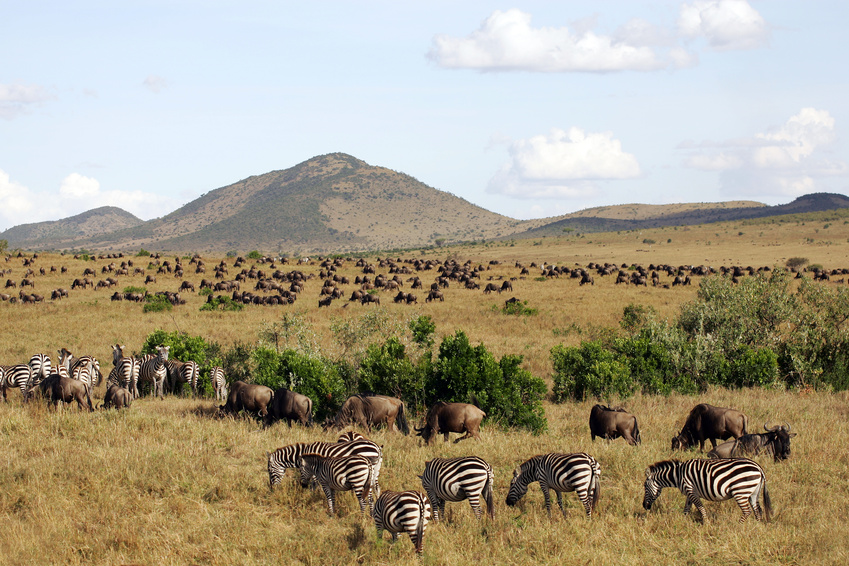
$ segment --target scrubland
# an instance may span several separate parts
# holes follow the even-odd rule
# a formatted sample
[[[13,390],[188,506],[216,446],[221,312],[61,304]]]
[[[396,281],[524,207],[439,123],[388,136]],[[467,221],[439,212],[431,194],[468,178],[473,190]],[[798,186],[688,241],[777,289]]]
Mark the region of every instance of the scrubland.
[[[496,519],[476,521],[467,503],[447,503],[447,521],[427,526],[423,563],[582,563],[845,564],[849,558],[845,532],[849,493],[849,395],[810,390],[712,389],[697,397],[637,395],[621,402],[639,418],[643,441],[639,447],[590,439],[587,421],[593,401],[545,405],[550,430],[539,435],[485,425],[481,440],[423,446],[417,437],[377,430],[369,436],[384,446],[383,489],[422,489],[418,479],[426,460],[438,456],[479,455],[495,467]],[[338,495],[339,517],[329,517],[323,494],[301,489],[290,473],[273,493],[269,489],[265,453],[290,442],[335,439],[335,433],[278,424],[265,429],[251,419],[218,418],[213,400],[188,398],[138,399],[128,411],[54,411],[41,402],[22,404],[18,391],[8,391],[9,402],[0,406],[0,439],[5,457],[0,462],[0,562],[11,564],[51,563],[62,564],[375,564],[418,563],[409,540],[377,542],[372,524],[361,516],[350,492]],[[792,257],[805,257],[828,268],[849,267],[849,224],[811,216],[795,223],[734,223],[617,234],[596,234],[383,254],[368,257],[454,258],[490,266],[480,280],[516,277],[513,294],[500,295],[449,287],[445,302],[425,303],[422,290],[417,305],[395,305],[382,293],[382,308],[400,319],[420,314],[431,315],[441,336],[461,329],[496,355],[522,354],[527,369],[551,383],[549,351],[556,343],[576,344],[600,328],[616,328],[624,307],[631,303],[653,306],[661,316],[673,317],[680,305],[694,298],[698,286],[669,288],[614,285],[612,278],[595,277],[595,285],[580,287],[576,279],[537,280],[537,269],[523,279],[514,263],[578,263],[775,266]],[[316,308],[320,283],[316,277],[295,304],[284,307],[249,306],[240,312],[199,312],[205,298],[186,293],[187,303],[168,312],[143,314],[140,304],[109,301],[112,291],[74,290],[69,298],[35,305],[0,303],[0,364],[22,363],[38,351],[54,354],[59,347],[96,355],[107,370],[111,365],[111,343],[124,343],[132,352],[153,329],[181,330],[227,346],[256,342],[262,323],[278,321],[284,312],[300,311],[311,324],[321,345],[330,353],[338,350],[329,323],[340,318],[355,318],[369,307],[337,300],[328,308]],[[669,441],[697,402],[742,409],[757,432],[766,421],[788,422],[796,433],[791,460],[779,464],[762,457],[775,514],[772,523],[737,523],[739,510],[734,502],[707,503],[708,521],[703,525],[682,514],[684,496],[667,489],[650,513],[642,509],[644,468],[659,459],[696,457],[698,453],[671,453]],[[513,468],[532,455],[551,451],[591,453],[602,466],[601,499],[595,515],[588,520],[574,494],[564,494],[568,515],[546,515],[536,484],[517,508],[503,504]],[[68,274],[35,275],[36,292],[48,296],[52,288],[67,287],[88,266],[98,269],[113,259],[83,262],[68,255],[41,254],[34,267],[68,266]],[[539,310],[535,316],[504,316],[499,307],[513,295]],[[176,290],[181,280],[160,274],[148,290]],[[20,281],[24,273],[19,258],[4,264],[13,271],[2,278]],[[277,267],[318,273],[318,263]],[[119,277],[120,287],[143,284],[138,277]],[[196,282],[212,274],[197,275],[187,269],[185,279]],[[437,273],[419,272],[426,287]],[[351,261],[339,273],[357,275]],[[148,258],[132,257],[137,266],[147,267]],[[204,258],[209,267],[222,258]],[[348,297],[355,286],[342,287]],[[103,385],[93,395],[102,399]]]

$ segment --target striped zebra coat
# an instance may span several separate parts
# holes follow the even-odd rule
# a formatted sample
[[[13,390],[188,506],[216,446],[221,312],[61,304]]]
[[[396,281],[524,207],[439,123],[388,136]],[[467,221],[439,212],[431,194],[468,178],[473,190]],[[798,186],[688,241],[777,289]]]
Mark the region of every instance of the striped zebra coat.
[[[116,384],[130,391],[134,398],[138,398],[138,389],[139,367],[138,360],[131,356],[124,356],[124,346],[117,344],[113,346],[113,361],[114,367],[107,381],[107,387],[112,384]]]
[[[226,379],[223,369],[219,366],[213,366],[210,371],[210,378],[215,395],[215,400],[226,401],[228,395]]]
[[[59,364],[56,369],[59,375],[85,382],[91,388],[101,383],[102,377],[99,361],[93,355],[87,355],[76,357],[66,348],[63,348],[58,351],[59,355]],[[90,361],[92,367],[87,367]]]
[[[50,375],[52,371],[52,363],[50,358],[47,354],[39,353],[32,356],[29,362],[29,365],[32,370],[32,380],[28,387],[29,388],[36,386]]]
[[[0,366],[0,390],[2,393],[3,402],[7,402],[7,388],[16,387],[20,389],[24,400],[28,398],[27,391],[28,387],[32,379],[32,368],[27,364],[18,364],[16,365],[6,365]]]
[[[494,474],[491,466],[480,457],[436,458],[427,462],[423,474],[419,477],[431,503],[434,521],[439,521],[444,512],[446,501],[457,502],[467,498],[476,516],[479,520],[483,512],[479,502],[482,495],[486,502],[488,515],[494,519],[493,483]]]
[[[152,395],[164,398],[164,385],[167,375],[166,363],[168,359],[170,346],[157,346],[157,354],[148,354],[139,359],[139,381],[152,383],[153,387]]]
[[[397,541],[398,533],[408,533],[415,547],[417,555],[423,552],[423,541],[425,529],[431,514],[431,507],[425,495],[417,491],[411,491],[397,492],[387,491],[382,493],[375,503],[373,515],[378,537],[382,538],[383,529],[391,533],[393,542]]]
[[[688,514],[692,506],[695,505],[703,522],[707,520],[706,510],[700,500],[721,501],[734,498],[743,513],[739,521],[743,522],[753,513],[756,519],[769,521],[772,513],[771,502],[766,485],[765,475],[761,466],[751,459],[695,459],[687,461],[669,460],[655,463],[646,469],[645,492],[643,505],[648,511],[665,486],[679,489],[687,497],[683,513]],[[764,503],[762,508],[758,501],[762,492]]]
[[[197,396],[197,391],[199,376],[199,367],[197,363],[193,361],[184,362],[174,359],[170,359],[166,361],[168,384],[170,391],[175,394],[178,392],[178,387],[187,382],[191,387],[194,395]]]
[[[508,506],[514,506],[527,492],[530,483],[539,482],[543,495],[547,512],[551,516],[550,490],[554,490],[561,512],[565,515],[561,493],[575,491],[584,507],[587,516],[591,517],[599,499],[600,491],[599,487],[600,465],[593,457],[585,453],[566,454],[550,453],[532,457],[515,470],[506,501]]]
[[[302,487],[307,488],[313,477],[321,487],[325,494],[331,515],[335,515],[335,494],[339,491],[354,491],[363,514],[368,506],[369,516],[373,514],[371,491],[374,481],[372,460],[363,456],[326,457],[316,454],[305,454],[299,459],[300,481]]]
[[[372,492],[376,495],[380,495],[379,478],[380,471],[382,464],[382,447],[369,440],[357,440],[352,442],[338,443],[320,442],[291,444],[277,449],[268,454],[269,485],[272,490],[281,482],[287,468],[296,468],[300,466],[300,458],[305,454],[316,454],[327,457],[340,457],[356,455],[368,458],[373,464],[373,484]]]

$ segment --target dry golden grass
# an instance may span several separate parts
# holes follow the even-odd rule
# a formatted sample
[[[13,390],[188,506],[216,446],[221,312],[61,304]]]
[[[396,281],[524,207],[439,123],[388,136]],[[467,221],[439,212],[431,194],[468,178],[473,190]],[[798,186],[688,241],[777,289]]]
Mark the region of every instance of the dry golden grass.
[[[847,394],[714,390],[698,398],[637,396],[624,403],[639,418],[644,444],[633,449],[621,441],[590,443],[587,420],[592,402],[545,406],[551,430],[540,436],[485,427],[482,441],[424,447],[413,438],[377,431],[371,436],[384,445],[385,461],[381,482],[385,489],[421,489],[417,477],[430,457],[476,454],[491,462],[496,472],[496,520],[476,522],[467,503],[448,503],[448,522],[428,527],[423,563],[648,563],[845,564],[849,555],[844,526],[849,494],[849,408]],[[0,465],[1,562],[11,564],[51,563],[142,564],[417,563],[409,540],[376,543],[373,526],[360,517],[352,494],[339,494],[340,517],[328,517],[322,495],[302,490],[290,477],[274,493],[268,491],[265,452],[292,442],[336,438],[318,429],[275,427],[265,430],[249,420],[214,419],[215,403],[202,399],[140,399],[127,412],[53,412],[41,402],[22,405],[18,391],[9,391],[10,402],[0,407],[0,429],[5,457]],[[76,290],[69,299],[30,306],[0,302],[0,363],[21,363],[40,350],[54,355],[59,347],[96,355],[109,368],[112,343],[120,342],[137,351],[150,331],[179,329],[230,346],[237,341],[255,343],[260,326],[296,309],[310,321],[327,352],[337,348],[328,327],[334,319],[358,317],[367,307],[339,300],[328,309],[317,310],[319,280],[310,280],[302,298],[290,307],[248,307],[239,313],[201,313],[203,298],[187,293],[188,303],[168,313],[142,314],[140,304],[109,302],[110,291]],[[474,343],[482,342],[496,355],[523,354],[526,368],[550,382],[549,348],[558,343],[577,344],[591,327],[615,327],[627,303],[651,304],[663,316],[673,317],[681,304],[695,297],[697,287],[666,289],[614,285],[612,279],[597,277],[595,286],[580,287],[575,279],[538,281],[532,276],[514,281],[514,293],[500,296],[450,287],[444,303],[421,303],[415,306],[396,305],[383,293],[383,309],[401,319],[417,314],[431,314],[441,336],[462,328]],[[616,234],[433,250],[409,256],[445,259],[448,255],[486,265],[490,259],[501,260],[481,277],[518,277],[515,261],[566,264],[597,262],[773,266],[799,255],[830,268],[849,267],[849,226],[808,222],[804,225],[744,225],[739,223]],[[789,422],[797,433],[790,461],[778,465],[763,459],[776,516],[771,524],[736,524],[740,512],[733,502],[707,504],[710,522],[703,526],[682,515],[683,496],[666,491],[650,514],[641,508],[643,471],[652,462],[671,457],[668,442],[694,404],[701,401],[745,410],[756,429],[768,420]],[[564,495],[569,515],[546,517],[536,485],[517,509],[503,505],[512,469],[532,454],[588,451],[602,463],[602,496],[597,515],[587,521],[573,493]],[[66,256],[42,255],[35,268],[68,265],[69,274],[36,276],[36,292],[45,295],[81,276],[84,266],[104,266],[109,260],[84,263]],[[511,295],[525,300],[540,312],[531,317],[509,317],[493,310]],[[149,290],[176,290],[180,281],[161,274]],[[19,282],[24,270],[15,258],[3,266],[14,270],[5,276]],[[119,277],[121,287],[142,284],[142,277]],[[351,261],[340,273],[353,277],[357,273]],[[437,273],[421,272],[426,287]],[[299,267],[310,274],[319,271],[315,264]],[[187,278],[197,283],[202,276],[187,272]],[[663,243],[647,246],[643,238]]]

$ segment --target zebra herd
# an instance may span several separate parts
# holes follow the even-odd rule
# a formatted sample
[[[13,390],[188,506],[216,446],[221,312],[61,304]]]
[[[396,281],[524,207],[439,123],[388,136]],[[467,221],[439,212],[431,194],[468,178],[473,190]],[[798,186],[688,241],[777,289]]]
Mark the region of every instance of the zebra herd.
[[[424,491],[382,492],[379,483],[379,474],[383,459],[382,447],[355,432],[349,431],[341,435],[336,443],[324,442],[300,443],[284,446],[268,454],[269,485],[272,490],[280,483],[287,468],[298,469],[302,488],[318,485],[324,492],[331,515],[336,515],[336,491],[353,491],[363,514],[368,509],[380,539],[383,529],[391,533],[394,542],[400,533],[409,534],[417,554],[423,553],[423,539],[428,519],[439,521],[444,518],[446,501],[457,502],[467,499],[477,519],[482,517],[481,499],[485,500],[488,517],[494,518],[494,473],[491,465],[481,458],[474,456],[435,458],[426,462],[420,480]],[[773,512],[763,469],[754,460],[741,459],[697,459],[684,462],[669,460],[655,463],[646,470],[643,506],[648,511],[665,486],[678,489],[686,496],[685,515],[695,505],[703,522],[708,518],[701,500],[720,501],[734,498],[742,512],[741,523],[754,513],[755,519],[769,521]],[[547,512],[551,514],[550,490],[554,490],[561,512],[566,516],[561,493],[574,491],[584,507],[587,517],[591,518],[599,500],[601,466],[591,455],[584,453],[550,453],[531,457],[515,469],[505,504],[513,507],[526,494],[531,483],[539,482]]]

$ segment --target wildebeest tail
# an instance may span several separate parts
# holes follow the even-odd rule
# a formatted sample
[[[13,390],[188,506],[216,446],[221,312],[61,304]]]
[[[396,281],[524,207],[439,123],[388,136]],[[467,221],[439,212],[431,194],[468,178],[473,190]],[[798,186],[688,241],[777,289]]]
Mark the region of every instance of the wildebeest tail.
[[[313,415],[313,403],[311,399],[307,398],[308,400],[308,417],[307,426],[311,427],[314,426]]]
[[[770,498],[766,483],[764,482],[763,486],[764,508],[764,522],[770,522],[772,515],[772,511],[771,498]]]
[[[94,409],[90,394],[90,385],[87,383],[83,383],[86,395],[86,397],[88,405],[90,411],[94,411]]]
[[[487,508],[487,513],[491,519],[494,519],[494,509],[493,488],[494,476],[493,472],[489,470],[486,484],[484,487],[483,492],[484,498],[486,502]]]
[[[405,405],[402,400],[399,409],[397,419],[398,426],[401,431],[404,435],[409,435],[410,431],[408,423],[406,417],[405,409]]]
[[[638,422],[635,417],[634,424],[634,438],[637,444],[641,444],[641,436],[639,428]]]

